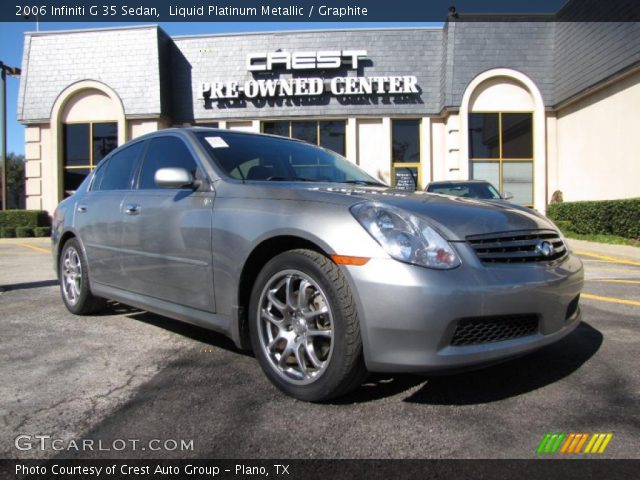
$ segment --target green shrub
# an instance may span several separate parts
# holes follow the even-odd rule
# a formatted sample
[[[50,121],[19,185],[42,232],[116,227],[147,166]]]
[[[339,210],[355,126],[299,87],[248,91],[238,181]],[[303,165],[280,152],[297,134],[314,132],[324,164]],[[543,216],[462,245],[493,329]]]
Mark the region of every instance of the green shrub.
[[[23,226],[32,228],[50,226],[50,219],[46,211],[38,210],[7,210],[3,211],[0,211],[0,227],[18,227]]]
[[[50,237],[51,235],[51,228],[49,227],[35,227],[34,230],[33,228],[35,237]]]
[[[547,216],[557,224],[561,222],[570,222],[571,231],[580,234],[589,235],[598,234],[613,235],[633,239],[640,239],[640,198],[633,199],[598,201],[570,202],[548,205]]]
[[[559,229],[563,232],[564,232],[572,230],[572,225],[570,221],[564,220],[555,220],[554,222]]]
[[[14,227],[0,227],[0,238],[15,238],[16,236],[16,228]]]
[[[20,226],[15,229],[16,235],[17,238],[33,237],[34,235],[34,230],[32,227],[24,226]]]

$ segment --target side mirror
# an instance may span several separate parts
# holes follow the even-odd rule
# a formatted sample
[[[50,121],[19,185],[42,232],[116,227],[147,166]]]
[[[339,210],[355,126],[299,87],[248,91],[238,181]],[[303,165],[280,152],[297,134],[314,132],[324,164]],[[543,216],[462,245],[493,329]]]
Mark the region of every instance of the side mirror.
[[[512,193],[508,192],[503,192],[502,194],[502,198],[505,200],[510,200],[514,198],[514,195]]]
[[[196,184],[192,174],[184,168],[162,168],[157,170],[154,177],[155,184],[161,188],[192,188]]]

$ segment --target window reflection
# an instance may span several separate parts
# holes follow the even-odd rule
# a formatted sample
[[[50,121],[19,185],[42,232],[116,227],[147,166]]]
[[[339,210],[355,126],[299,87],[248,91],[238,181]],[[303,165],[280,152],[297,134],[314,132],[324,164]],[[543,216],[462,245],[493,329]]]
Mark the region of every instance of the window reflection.
[[[498,112],[494,113],[469,113],[469,149],[471,178],[488,181],[501,190],[512,194],[514,203],[531,206],[533,202],[533,117],[532,113],[510,113]]]
[[[262,122],[262,132],[266,134],[279,135],[279,136],[295,138],[326,148],[343,156],[346,156],[346,122],[343,120],[330,120],[328,121],[270,121]]]
[[[117,122],[86,122],[84,123],[73,123],[63,124],[63,167],[64,171],[63,180],[63,190],[68,194],[76,190],[85,178],[102,159],[117,147]]]

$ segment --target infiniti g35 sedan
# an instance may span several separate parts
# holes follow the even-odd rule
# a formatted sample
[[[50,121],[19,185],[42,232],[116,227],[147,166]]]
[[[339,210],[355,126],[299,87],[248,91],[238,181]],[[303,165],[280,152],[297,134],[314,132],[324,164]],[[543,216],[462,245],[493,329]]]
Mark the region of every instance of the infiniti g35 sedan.
[[[442,181],[430,182],[425,189],[426,192],[470,198],[490,200],[509,200],[514,197],[509,193],[501,194],[490,182],[481,180],[453,180],[451,181]]]
[[[94,314],[109,299],[227,334],[240,348],[252,349],[268,379],[287,394],[306,401],[322,401],[344,394],[361,384],[367,372],[428,372],[467,369],[525,354],[563,338],[580,322],[579,296],[583,285],[583,267],[552,223],[532,210],[511,204],[391,189],[335,153],[300,141],[272,136],[199,128],[162,130],[136,139],[114,150],[55,211],[52,236],[54,257],[64,304],[74,315]]]

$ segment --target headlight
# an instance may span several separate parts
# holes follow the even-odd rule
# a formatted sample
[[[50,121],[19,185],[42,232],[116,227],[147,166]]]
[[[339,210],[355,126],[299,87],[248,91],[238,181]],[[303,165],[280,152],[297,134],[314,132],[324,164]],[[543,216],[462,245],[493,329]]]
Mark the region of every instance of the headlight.
[[[435,230],[423,220],[400,209],[374,202],[365,202],[353,206],[350,210],[356,219],[392,258],[403,262],[436,269],[452,269],[461,264],[459,258],[450,244]]]

